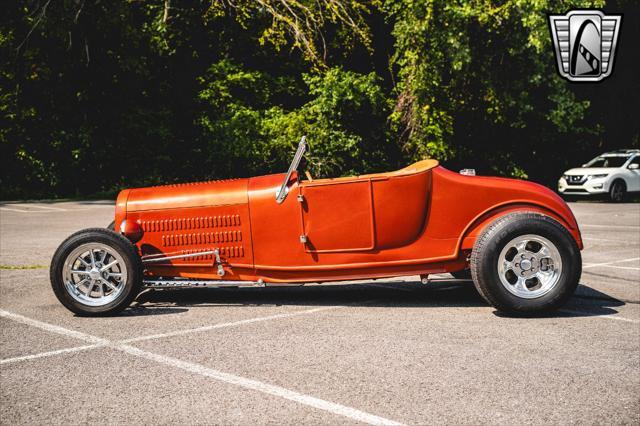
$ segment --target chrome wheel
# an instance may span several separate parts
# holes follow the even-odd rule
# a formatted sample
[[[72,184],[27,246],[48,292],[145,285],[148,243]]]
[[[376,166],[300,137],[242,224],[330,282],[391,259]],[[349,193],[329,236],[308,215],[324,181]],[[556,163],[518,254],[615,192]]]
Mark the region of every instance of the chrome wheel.
[[[82,304],[89,306],[104,306],[117,299],[124,289],[127,279],[127,271],[123,257],[114,249],[107,245],[99,243],[87,243],[79,246],[66,257],[62,272],[65,288],[71,297]]]
[[[546,294],[556,286],[560,278],[562,270],[561,256],[555,245],[547,239],[539,235],[527,234],[515,238],[505,245],[499,256],[497,265],[500,281],[509,292],[520,298],[531,299],[540,297]]]

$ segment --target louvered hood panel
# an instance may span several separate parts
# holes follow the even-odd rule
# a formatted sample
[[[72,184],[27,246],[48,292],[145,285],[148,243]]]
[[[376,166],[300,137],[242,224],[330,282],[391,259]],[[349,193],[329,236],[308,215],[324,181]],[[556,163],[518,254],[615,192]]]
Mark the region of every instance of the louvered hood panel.
[[[126,196],[126,219],[137,222],[143,230],[143,238],[137,243],[142,257],[169,256],[203,253],[218,249],[225,265],[240,267],[252,267],[251,233],[248,209],[247,189],[248,179],[234,179],[188,184],[183,184],[133,189]],[[173,265],[212,266],[214,258],[210,253],[201,255],[179,259],[152,265],[149,269],[160,268],[168,264]],[[233,274],[233,269],[229,269],[229,273]]]

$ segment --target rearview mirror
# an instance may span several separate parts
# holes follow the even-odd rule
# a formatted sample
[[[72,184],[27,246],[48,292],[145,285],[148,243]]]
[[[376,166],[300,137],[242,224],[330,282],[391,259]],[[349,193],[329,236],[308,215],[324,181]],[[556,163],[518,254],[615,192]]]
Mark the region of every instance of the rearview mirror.
[[[636,170],[640,168],[640,165],[637,163],[633,163],[628,166],[628,169],[632,170]]]

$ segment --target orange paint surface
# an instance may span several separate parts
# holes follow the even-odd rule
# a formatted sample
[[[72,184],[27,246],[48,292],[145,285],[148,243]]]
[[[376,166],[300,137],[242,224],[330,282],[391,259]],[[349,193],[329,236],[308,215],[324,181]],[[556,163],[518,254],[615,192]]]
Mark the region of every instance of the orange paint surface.
[[[533,211],[552,216],[567,228],[582,249],[581,237],[575,218],[564,201],[551,190],[531,182],[509,179],[462,175],[446,170],[433,160],[426,160],[394,172],[301,182],[295,172],[290,180],[288,197],[279,205],[274,196],[284,178],[284,174],[229,180],[125,190],[120,193],[116,205],[116,230],[124,219],[137,222],[145,232],[136,244],[142,257],[199,253],[219,249],[225,271],[224,279],[253,280],[261,279],[267,282],[300,282],[357,279],[454,271],[465,268],[466,257],[483,228],[500,216],[515,211]],[[145,272],[151,276],[174,276],[203,279],[219,279],[211,253],[205,255],[149,264]]]

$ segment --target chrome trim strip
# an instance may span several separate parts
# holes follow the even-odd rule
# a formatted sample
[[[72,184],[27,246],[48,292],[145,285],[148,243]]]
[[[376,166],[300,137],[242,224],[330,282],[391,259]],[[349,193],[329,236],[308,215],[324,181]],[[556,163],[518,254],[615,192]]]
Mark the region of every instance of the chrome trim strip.
[[[205,255],[216,254],[217,250],[213,250],[211,251],[207,251],[195,253],[180,255],[169,256],[152,258],[145,258],[141,259],[143,263],[150,263],[159,262],[167,260],[179,259],[184,258],[196,257]]]

